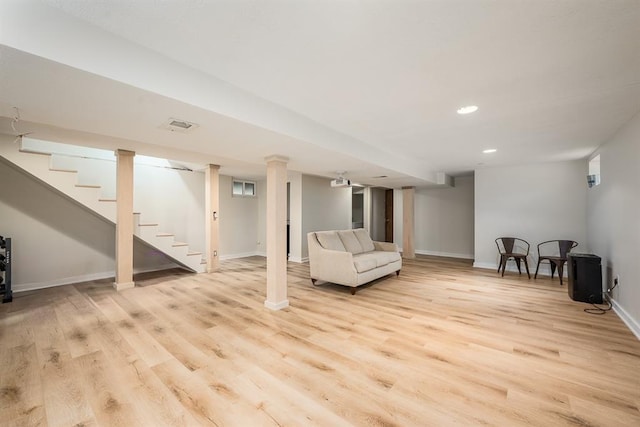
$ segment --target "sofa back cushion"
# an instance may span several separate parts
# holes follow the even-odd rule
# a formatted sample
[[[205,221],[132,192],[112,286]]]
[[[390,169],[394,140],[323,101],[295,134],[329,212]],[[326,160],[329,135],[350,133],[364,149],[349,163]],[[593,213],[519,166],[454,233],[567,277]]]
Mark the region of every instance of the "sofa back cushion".
[[[345,251],[345,247],[342,242],[336,231],[320,231],[315,233],[318,241],[324,249],[340,251]]]
[[[354,230],[345,230],[337,232],[347,252],[350,252],[355,255],[364,252],[362,246],[353,231]]]
[[[353,231],[361,246],[364,252],[368,252],[376,250],[375,249],[373,242],[368,233],[365,229],[355,229]]]

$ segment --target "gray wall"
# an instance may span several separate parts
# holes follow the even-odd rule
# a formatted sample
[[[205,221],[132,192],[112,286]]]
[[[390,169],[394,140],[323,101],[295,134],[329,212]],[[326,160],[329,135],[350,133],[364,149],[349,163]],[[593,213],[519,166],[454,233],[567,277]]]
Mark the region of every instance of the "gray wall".
[[[351,188],[332,188],[330,184],[330,179],[306,175],[302,175],[302,202],[301,206],[302,212],[302,258],[308,257],[308,252],[307,233],[313,231],[351,229]]]
[[[586,227],[586,184],[587,166],[584,160],[549,163],[480,169],[475,172],[475,259],[474,266],[485,268],[497,268],[497,251],[494,241],[499,236],[509,236],[522,238],[531,244],[530,265],[537,261],[536,245],[543,241],[557,239],[569,239],[579,242],[578,252],[587,248]],[[548,268],[545,264],[541,269],[541,274],[548,274]]]
[[[640,173],[640,113],[628,123],[606,144],[601,147],[596,154],[600,154],[601,168],[601,184],[592,188],[587,191],[587,221],[590,250],[603,258],[603,285],[611,287],[615,274],[620,276],[619,286],[613,290],[614,308],[640,339]]]
[[[455,177],[455,186],[448,188],[439,188],[418,190],[415,194],[415,244],[416,252],[422,254],[473,259],[474,249],[474,176]]]
[[[417,189],[414,198],[415,213],[414,211],[415,247],[416,254],[422,254],[462,258],[473,258],[474,244],[474,180],[473,176],[455,178],[455,187]],[[394,190],[394,241],[402,248],[402,225],[403,219],[402,190]]]
[[[385,219],[386,215],[385,202],[385,196],[386,190],[382,188],[371,188],[371,212],[370,237],[375,241],[385,241]]]

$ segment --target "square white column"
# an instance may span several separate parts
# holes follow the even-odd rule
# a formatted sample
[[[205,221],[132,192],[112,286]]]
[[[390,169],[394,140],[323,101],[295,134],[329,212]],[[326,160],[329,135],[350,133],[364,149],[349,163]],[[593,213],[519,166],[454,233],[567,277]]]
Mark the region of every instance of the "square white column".
[[[287,260],[286,245],[287,175],[287,166],[288,158],[279,156],[270,156],[265,159],[267,163],[266,242],[267,258],[267,297],[264,304],[268,309],[277,310],[290,306],[287,297]]]

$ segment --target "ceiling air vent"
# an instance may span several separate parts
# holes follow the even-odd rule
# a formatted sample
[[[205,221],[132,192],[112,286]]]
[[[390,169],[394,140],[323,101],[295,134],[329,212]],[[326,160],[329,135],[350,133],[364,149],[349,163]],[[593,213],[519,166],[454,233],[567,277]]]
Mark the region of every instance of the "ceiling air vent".
[[[178,132],[185,133],[190,132],[200,125],[185,120],[170,118],[161,127],[165,129],[169,130],[173,132]]]

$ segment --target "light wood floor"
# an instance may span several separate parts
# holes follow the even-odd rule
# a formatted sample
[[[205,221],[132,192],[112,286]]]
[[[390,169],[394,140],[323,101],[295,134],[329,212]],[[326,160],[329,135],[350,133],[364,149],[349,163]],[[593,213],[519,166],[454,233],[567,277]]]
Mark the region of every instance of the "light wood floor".
[[[265,261],[259,258],[223,262],[220,273],[192,275],[175,271],[138,280],[140,286],[117,294],[106,280],[15,295],[13,303],[0,306],[0,425],[5,426],[129,426],[264,425],[379,426],[518,425],[640,426],[640,343],[612,311],[601,317],[583,313],[586,304],[571,301],[558,282],[547,279],[530,280],[509,272],[503,279],[495,272],[470,268],[469,262],[424,257],[406,263],[399,278],[389,276],[350,295],[349,289],[329,284],[313,288],[309,281],[307,265],[289,264],[290,308],[276,312],[265,309]]]

